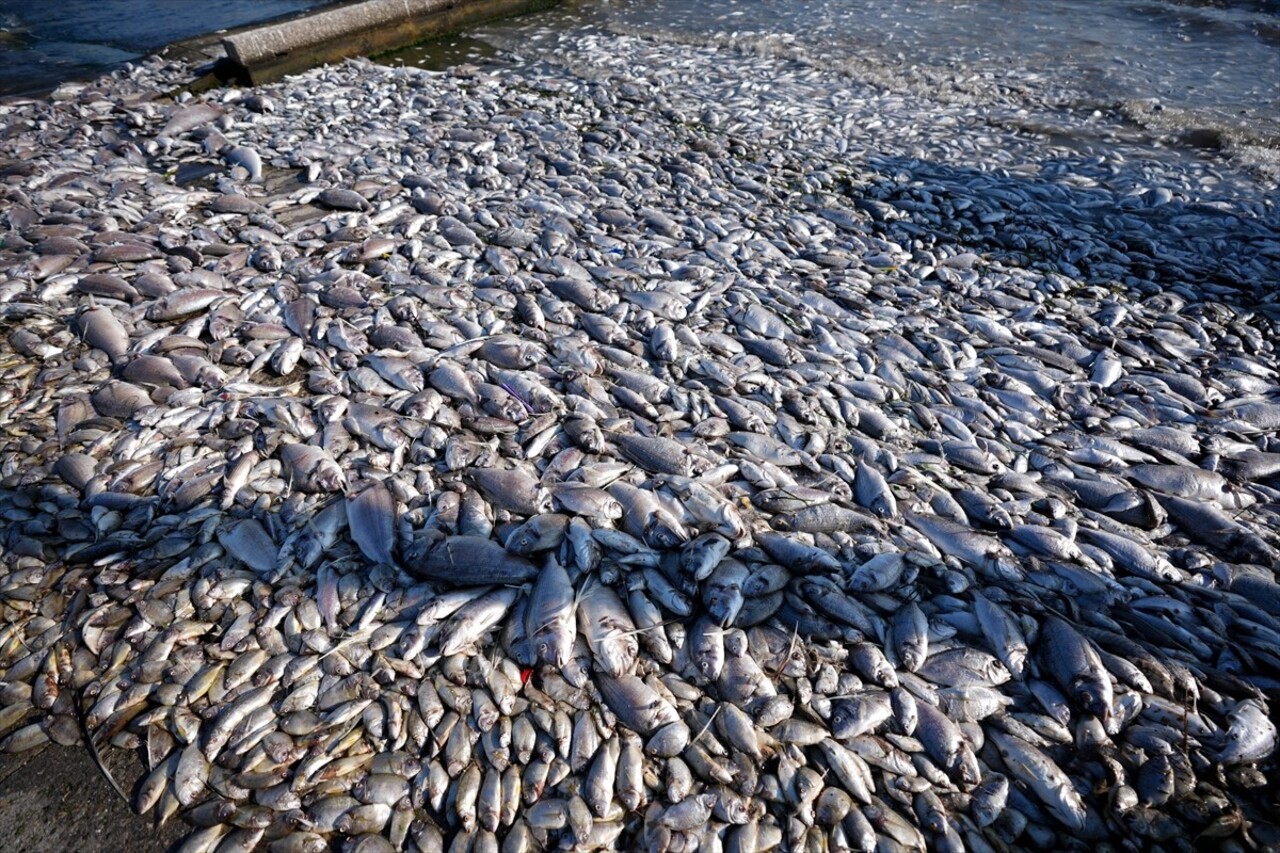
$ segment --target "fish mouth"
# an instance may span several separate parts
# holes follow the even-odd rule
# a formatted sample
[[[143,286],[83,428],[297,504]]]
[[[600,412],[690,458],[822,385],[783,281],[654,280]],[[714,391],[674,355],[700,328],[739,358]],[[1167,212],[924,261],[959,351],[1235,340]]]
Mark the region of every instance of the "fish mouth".
[[[1075,691],[1077,702],[1084,710],[1101,720],[1104,724],[1109,722],[1112,715],[1112,709],[1106,700],[1101,689],[1091,684],[1079,684]]]

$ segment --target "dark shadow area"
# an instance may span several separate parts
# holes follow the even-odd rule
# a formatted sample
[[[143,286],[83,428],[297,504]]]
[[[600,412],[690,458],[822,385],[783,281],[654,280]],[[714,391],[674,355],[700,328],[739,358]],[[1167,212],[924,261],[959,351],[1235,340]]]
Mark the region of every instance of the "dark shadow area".
[[[1221,301],[1280,317],[1280,210],[1273,204],[1237,202],[1206,188],[1207,202],[1188,197],[1183,189],[1155,186],[1140,161],[1112,166],[1093,158],[1043,160],[1033,174],[1002,169],[984,170],[912,158],[872,156],[866,163],[878,173],[867,184],[848,190],[853,204],[870,213],[886,236],[908,246],[913,239],[957,243],[992,260],[1065,275],[1093,285],[1134,289],[1146,297],[1168,289],[1190,300]]]

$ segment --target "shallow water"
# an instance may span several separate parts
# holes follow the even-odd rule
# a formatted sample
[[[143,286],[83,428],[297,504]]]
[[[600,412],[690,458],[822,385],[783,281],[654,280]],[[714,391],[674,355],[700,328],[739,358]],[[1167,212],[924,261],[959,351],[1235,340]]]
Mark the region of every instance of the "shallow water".
[[[50,90],[63,80],[91,76],[144,55],[174,41],[292,13],[323,4],[314,0],[222,0],[214,4],[187,0],[61,0],[39,3],[0,0],[0,94],[38,94]]]
[[[790,34],[815,56],[838,60],[868,55],[890,65],[967,66],[979,71],[1018,69],[1059,97],[1075,95],[1099,105],[1154,100],[1196,116],[1202,122],[1238,127],[1277,137],[1280,133],[1280,6],[1270,1],[1201,3],[1178,0],[1110,0],[1102,4],[1085,0],[1051,0],[1030,4],[1015,0],[865,0],[855,5],[822,1],[796,4],[724,4],[734,10],[718,18],[728,24]],[[682,6],[682,27],[701,28],[695,14],[683,0],[664,0]],[[642,22],[644,14],[634,5],[622,14],[633,23]]]
[[[659,0],[655,3],[608,3],[608,18],[635,26],[701,32],[752,31],[762,34],[787,34],[814,57],[836,60],[870,56],[889,65],[971,66],[975,71],[1014,68],[1042,76],[1065,91],[1076,90],[1103,103],[1133,99],[1158,99],[1172,107],[1204,112],[1223,120],[1271,122],[1272,133],[1280,110],[1280,6],[1268,0],[1211,3],[1182,0],[1110,0],[1103,4],[1081,0],[1046,0],[1031,5],[1017,0],[863,0],[856,4],[819,0],[785,3],[692,3],[687,0]]]
[[[1011,124],[1054,136],[1059,142],[1092,141],[1099,117],[1140,128],[1161,144],[1193,149],[1228,150],[1243,164],[1273,175],[1280,173],[1280,3],[1275,0],[1108,0],[1103,4],[1081,0],[1049,0],[1031,5],[1017,0],[897,0],[753,2],[742,0],[586,0],[571,2],[543,14],[487,27],[466,43],[468,50],[442,54],[482,62],[477,39],[534,59],[550,33],[581,27],[665,40],[701,42],[749,52],[775,53],[900,91],[999,109]],[[390,59],[437,67],[441,58],[428,49],[420,61],[408,52]]]

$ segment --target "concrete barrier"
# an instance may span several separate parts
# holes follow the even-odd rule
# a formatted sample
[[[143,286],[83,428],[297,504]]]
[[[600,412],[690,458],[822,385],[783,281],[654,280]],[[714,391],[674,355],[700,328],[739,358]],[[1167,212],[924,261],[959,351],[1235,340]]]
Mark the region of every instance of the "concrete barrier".
[[[363,0],[320,10],[302,17],[245,29],[225,37],[222,42],[228,57],[253,85],[269,82],[316,65],[358,55],[373,55],[397,49],[494,18],[532,11],[553,5],[554,0]]]

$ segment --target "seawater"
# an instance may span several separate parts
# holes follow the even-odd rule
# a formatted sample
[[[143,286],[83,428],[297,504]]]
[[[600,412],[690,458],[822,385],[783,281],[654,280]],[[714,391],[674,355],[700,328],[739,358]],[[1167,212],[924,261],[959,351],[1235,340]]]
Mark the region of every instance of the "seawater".
[[[138,58],[178,40],[268,19],[324,4],[318,0],[218,0],[214,2],[185,0],[0,0],[0,95],[35,95],[46,93],[65,80],[91,77]]]
[[[1280,0],[1035,0],[856,0],[800,0],[793,2],[648,0],[602,5],[614,25],[702,34],[786,38],[815,60],[836,63],[859,60],[896,70],[957,68],[980,72],[1016,72],[1048,97],[1068,102],[1075,96],[1086,105],[1143,102],[1201,117],[1201,122],[1249,127],[1271,136],[1280,135]]]
[[[1089,143],[1100,123],[1113,130],[1117,122],[1141,131],[1158,146],[1231,153],[1236,161],[1273,177],[1280,176],[1280,0],[854,0],[572,0],[550,11],[486,27],[455,39],[402,52],[388,60],[436,67],[463,59],[487,62],[496,49],[534,61],[544,45],[562,46],[564,31],[572,27],[786,56],[880,85],[949,102],[970,102],[1004,116],[1011,125],[1054,136],[1057,141]]]

